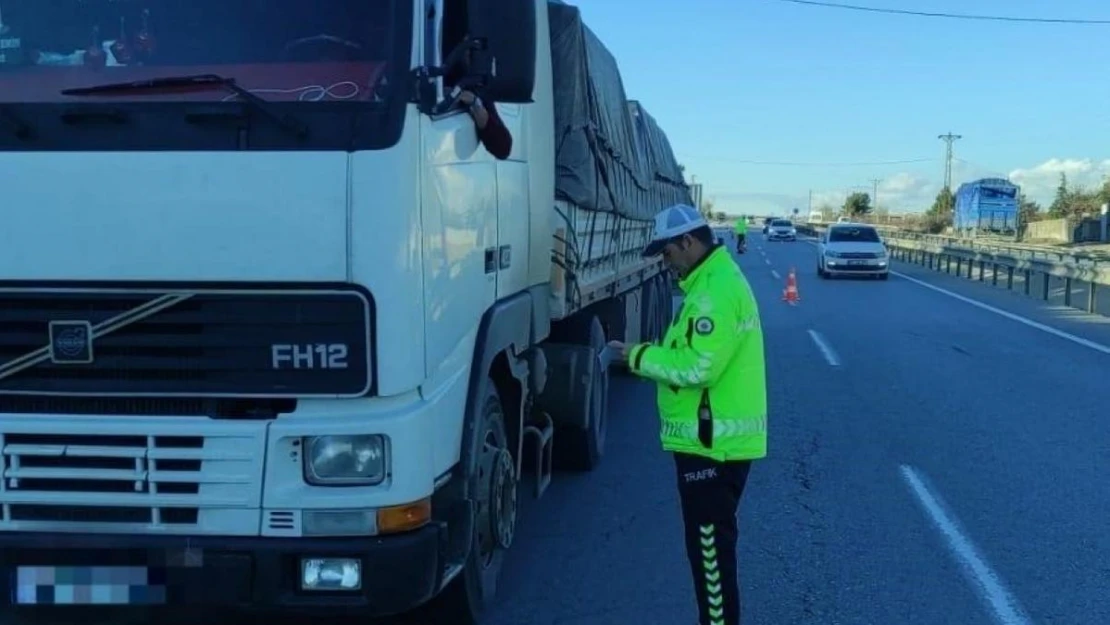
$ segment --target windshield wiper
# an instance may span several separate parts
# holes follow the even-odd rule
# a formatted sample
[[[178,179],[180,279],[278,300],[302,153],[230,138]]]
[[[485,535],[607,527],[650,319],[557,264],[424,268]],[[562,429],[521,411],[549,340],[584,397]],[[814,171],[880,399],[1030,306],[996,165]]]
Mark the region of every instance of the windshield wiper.
[[[223,88],[239,96],[240,100],[272,119],[280,126],[300,138],[305,137],[308,133],[308,127],[299,120],[275,111],[271,103],[239,85],[235,79],[212,74],[162,77],[128,82],[104,84],[80,88],[72,88],[61,91],[62,95],[81,96],[106,95],[140,91],[154,91],[165,89],[197,87]]]
[[[0,118],[11,130],[17,139],[24,141],[31,139],[34,134],[33,128],[12,112],[7,105],[0,104]]]

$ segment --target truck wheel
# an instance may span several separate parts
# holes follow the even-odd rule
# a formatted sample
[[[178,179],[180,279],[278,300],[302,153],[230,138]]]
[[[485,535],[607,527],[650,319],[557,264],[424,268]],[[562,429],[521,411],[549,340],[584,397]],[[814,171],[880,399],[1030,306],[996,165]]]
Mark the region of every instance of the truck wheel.
[[[556,434],[555,451],[559,468],[577,471],[590,471],[597,467],[604,453],[607,430],[609,371],[595,366],[587,383],[585,408],[588,412],[588,423],[585,429],[569,429],[561,430]],[[594,317],[589,324],[589,345],[593,352],[598,353],[606,346],[605,335],[599,320]]]
[[[510,547],[515,536],[518,506],[515,464],[511,453],[507,434],[503,407],[494,382],[491,378],[486,383],[485,397],[478,404],[480,412],[478,423],[482,433],[474,474],[468,477],[475,502],[474,532],[470,550],[462,571],[432,603],[429,615],[433,623],[441,625],[479,625],[481,612],[494,599],[505,554]]]

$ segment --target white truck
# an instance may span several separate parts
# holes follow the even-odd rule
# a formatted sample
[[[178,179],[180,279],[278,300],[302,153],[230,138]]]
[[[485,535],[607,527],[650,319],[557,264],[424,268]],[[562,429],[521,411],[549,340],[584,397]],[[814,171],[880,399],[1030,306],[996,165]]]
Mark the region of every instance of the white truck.
[[[608,339],[657,339],[670,319],[673,282],[658,260],[640,258],[655,211],[691,198],[665,135],[639,103],[627,101],[615,60],[569,5],[545,0],[285,0],[275,5],[245,0],[0,2],[0,442],[0,581],[0,613],[31,605],[121,604],[226,606],[381,616],[425,606],[451,624],[476,623],[495,590],[503,556],[513,543],[520,487],[542,494],[554,466],[592,470],[605,452],[608,380],[598,355]],[[495,103],[514,139],[511,157],[499,162],[484,150],[455,90],[470,87]]]

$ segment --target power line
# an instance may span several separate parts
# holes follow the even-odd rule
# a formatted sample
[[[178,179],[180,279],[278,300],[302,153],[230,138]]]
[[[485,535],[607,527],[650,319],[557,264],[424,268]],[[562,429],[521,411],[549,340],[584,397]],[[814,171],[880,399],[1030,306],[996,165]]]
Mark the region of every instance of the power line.
[[[938,139],[943,140],[946,144],[945,172],[944,173],[944,206],[945,210],[949,210],[952,179],[953,145],[956,140],[962,139],[962,136],[950,132],[938,136]]]
[[[776,0],[782,2],[805,5],[877,13],[924,17],[986,21],[1087,25],[1110,25],[1110,19],[1045,18],[1006,16],[963,14],[871,7],[816,0]]]
[[[952,169],[952,164],[954,156],[953,151],[953,145],[956,140],[962,139],[962,136],[948,132],[947,134],[939,135],[938,139],[943,140],[946,144],[945,168],[944,175],[944,186],[947,190],[951,188]]]

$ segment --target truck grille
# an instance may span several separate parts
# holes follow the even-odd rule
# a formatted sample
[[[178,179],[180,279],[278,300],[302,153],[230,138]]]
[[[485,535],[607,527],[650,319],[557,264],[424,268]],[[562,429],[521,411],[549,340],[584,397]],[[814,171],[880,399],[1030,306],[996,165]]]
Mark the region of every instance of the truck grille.
[[[850,259],[874,259],[879,258],[879,255],[875,253],[861,252],[848,252],[839,254],[839,258]]]
[[[2,479],[0,483],[1,529],[14,530],[132,531],[197,532],[205,524],[210,530],[237,533],[257,533],[263,447],[263,423],[218,422],[198,418],[199,423],[165,422],[157,433],[132,434],[135,420],[110,419],[96,422],[97,434],[62,433],[83,428],[71,421],[41,425],[41,420],[16,417],[1,420]]]
[[[254,291],[199,290],[179,291],[95,290],[35,290],[0,289],[0,394],[176,397],[258,397],[361,396],[373,390],[371,335],[373,307],[369,297],[355,291]]]

